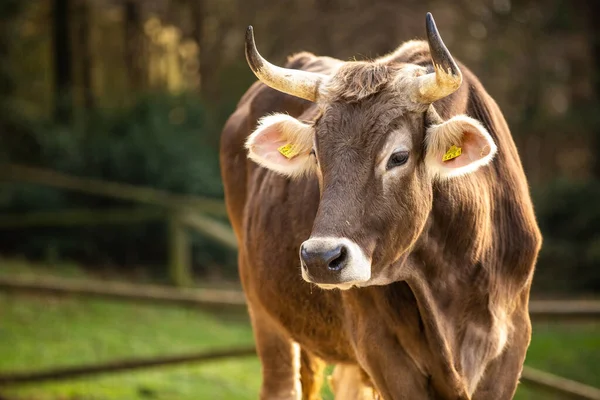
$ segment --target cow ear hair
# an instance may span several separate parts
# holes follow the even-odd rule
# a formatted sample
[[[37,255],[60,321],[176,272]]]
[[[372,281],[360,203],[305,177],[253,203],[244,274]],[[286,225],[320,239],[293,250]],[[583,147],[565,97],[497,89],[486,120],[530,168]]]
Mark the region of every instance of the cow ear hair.
[[[315,162],[311,153],[313,145],[314,128],[286,114],[273,114],[260,119],[257,128],[246,140],[246,147],[248,151],[248,157],[258,164],[266,168],[288,177],[297,177],[312,172]]]
[[[443,179],[469,174],[490,163],[497,151],[497,146],[489,133],[480,122],[465,115],[457,115],[446,121],[431,125],[426,131],[426,153],[425,162],[430,173],[436,177]]]

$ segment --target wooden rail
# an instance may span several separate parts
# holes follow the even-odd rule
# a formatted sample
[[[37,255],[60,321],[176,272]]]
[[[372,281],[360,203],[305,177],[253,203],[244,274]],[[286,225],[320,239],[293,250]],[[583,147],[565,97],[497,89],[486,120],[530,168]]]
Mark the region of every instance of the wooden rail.
[[[219,290],[182,288],[176,289],[164,286],[154,285],[142,285],[108,281],[94,281],[68,278],[38,277],[0,277],[0,289],[12,291],[25,291],[29,292],[88,296],[154,303],[165,303],[185,305],[203,306],[207,308],[222,308],[246,310],[246,303],[244,294],[236,290]]]
[[[190,213],[188,212],[182,216],[182,222],[188,226],[208,236],[223,245],[233,250],[237,250],[237,240],[231,228],[215,220],[196,213]]]
[[[181,364],[193,362],[195,363],[212,361],[227,358],[238,358],[243,357],[256,356],[256,351],[254,347],[242,347],[230,349],[210,351],[180,355],[160,357],[156,358],[128,359],[96,364],[50,369],[39,371],[30,372],[0,373],[0,387],[21,384],[41,383],[43,382],[78,378],[84,376],[135,370],[146,368]]]
[[[176,195],[152,188],[131,185],[121,183],[109,182],[97,179],[77,177],[52,170],[14,164],[7,164],[0,167],[0,180],[37,184],[56,188],[76,191],[88,194],[102,196],[169,208],[190,208],[200,212],[222,216],[227,216],[226,208],[223,201],[193,196]]]
[[[164,219],[168,216],[164,209],[147,207],[143,208],[113,208],[106,210],[76,209],[72,210],[44,211],[29,212],[24,214],[0,214],[0,228],[10,229],[11,228],[23,228],[47,226],[67,226],[90,225],[125,224],[129,224]]]
[[[199,305],[245,309],[246,303],[243,292],[236,290],[222,290],[170,288],[166,286],[133,284],[107,281],[95,281],[69,278],[43,277],[0,277],[0,290],[24,290],[42,293],[69,294],[122,299],[126,300],[159,303],[194,304]],[[560,301],[538,300],[530,300],[530,314],[533,319],[542,318],[561,319],[600,320],[600,301],[588,300],[566,300]]]
[[[596,388],[571,380],[525,366],[522,373],[521,382],[525,385],[530,387],[550,394],[559,395],[563,398],[568,399],[600,400],[600,389]]]
[[[600,301],[596,300],[531,300],[529,306],[529,314],[539,320],[544,319],[552,320],[558,318],[562,320],[577,319],[600,319]]]

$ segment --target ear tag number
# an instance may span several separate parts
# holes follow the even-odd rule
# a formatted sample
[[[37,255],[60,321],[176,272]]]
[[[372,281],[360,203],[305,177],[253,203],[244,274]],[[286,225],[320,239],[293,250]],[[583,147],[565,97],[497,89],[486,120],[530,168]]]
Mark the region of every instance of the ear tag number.
[[[298,150],[290,143],[288,143],[278,148],[278,151],[284,156],[289,159],[293,158],[294,157],[298,154]]]
[[[445,154],[442,159],[443,162],[448,161],[457,157],[461,155],[462,153],[462,149],[463,148],[452,145]]]

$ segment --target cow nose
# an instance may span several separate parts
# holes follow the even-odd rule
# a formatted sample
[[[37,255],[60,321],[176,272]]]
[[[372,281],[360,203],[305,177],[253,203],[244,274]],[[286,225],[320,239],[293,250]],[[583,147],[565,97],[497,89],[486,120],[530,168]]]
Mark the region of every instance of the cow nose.
[[[312,237],[300,245],[299,253],[302,269],[302,276],[305,281],[316,284],[326,289],[337,287],[341,289],[347,289],[369,280],[371,276],[371,262],[365,255],[362,249],[356,242],[344,237]]]
[[[335,275],[343,269],[347,263],[348,255],[348,250],[345,245],[339,243],[335,244],[323,243],[310,243],[306,242],[301,245],[300,255],[303,266],[309,273],[313,277],[321,281],[328,281],[327,277]]]

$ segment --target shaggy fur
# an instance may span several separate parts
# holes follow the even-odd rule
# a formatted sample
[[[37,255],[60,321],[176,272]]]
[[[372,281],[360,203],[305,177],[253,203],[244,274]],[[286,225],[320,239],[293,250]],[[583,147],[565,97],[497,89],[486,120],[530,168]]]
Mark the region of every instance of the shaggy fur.
[[[345,101],[350,103],[359,101],[380,91],[392,81],[397,74],[400,67],[394,67],[384,64],[369,62],[355,62],[345,64],[340,67],[324,89],[323,102]]]

